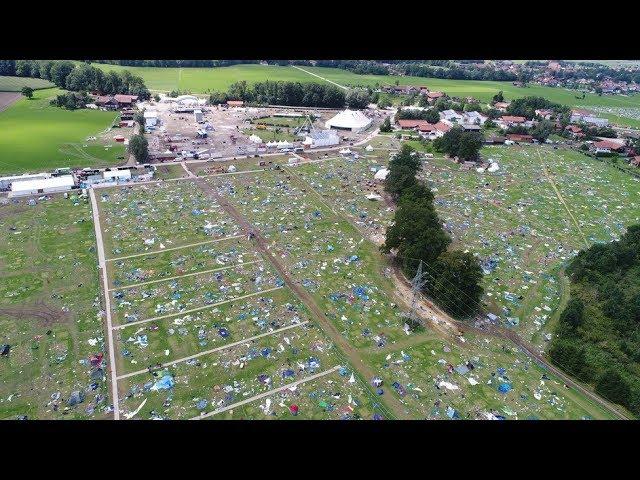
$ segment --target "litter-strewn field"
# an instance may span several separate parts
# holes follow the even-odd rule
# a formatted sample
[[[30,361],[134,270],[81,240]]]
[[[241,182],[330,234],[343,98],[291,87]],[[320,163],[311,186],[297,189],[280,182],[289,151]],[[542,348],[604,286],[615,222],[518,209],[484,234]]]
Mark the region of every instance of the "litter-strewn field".
[[[546,334],[552,332],[552,323],[566,294],[565,281],[559,274],[561,267],[580,249],[595,242],[607,242],[618,238],[628,224],[637,223],[640,217],[640,186],[637,179],[603,163],[595,161],[577,152],[533,147],[492,147],[483,149],[483,155],[496,161],[500,167],[496,172],[463,171],[459,165],[447,160],[427,160],[423,175],[436,194],[436,206],[454,241],[479,255],[486,274],[484,286],[489,307],[511,326],[544,348]]]
[[[8,355],[0,357],[0,419],[14,419],[25,416],[30,419],[87,419],[106,418],[110,403],[105,381],[105,350],[95,240],[90,207],[85,200],[73,196],[69,200],[57,195],[38,199],[31,206],[28,199],[5,200],[0,205],[0,344],[11,345]]]
[[[186,181],[151,184],[135,187],[124,187],[100,191],[100,206],[105,237],[105,252],[108,257],[119,257],[148,252],[211,240],[237,236],[238,228],[222,210],[220,206],[208,200],[192,182]]]

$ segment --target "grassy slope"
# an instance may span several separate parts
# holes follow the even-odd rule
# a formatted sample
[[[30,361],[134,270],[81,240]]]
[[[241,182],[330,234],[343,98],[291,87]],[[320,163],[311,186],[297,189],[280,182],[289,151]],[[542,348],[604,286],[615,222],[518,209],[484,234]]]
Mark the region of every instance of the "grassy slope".
[[[84,166],[107,165],[117,163],[117,156],[124,154],[124,146],[118,145],[106,150],[100,145],[95,143],[84,148],[86,138],[103,131],[110,126],[116,115],[115,113],[89,110],[69,111],[49,105],[49,99],[62,91],[55,89],[48,89],[35,92],[32,100],[22,98],[0,114],[0,173],[14,173],[68,166]]]
[[[49,88],[55,86],[50,82],[43,79],[8,76],[0,76],[0,91],[11,92],[17,92],[21,90],[23,86],[29,86],[34,89],[38,89]]]

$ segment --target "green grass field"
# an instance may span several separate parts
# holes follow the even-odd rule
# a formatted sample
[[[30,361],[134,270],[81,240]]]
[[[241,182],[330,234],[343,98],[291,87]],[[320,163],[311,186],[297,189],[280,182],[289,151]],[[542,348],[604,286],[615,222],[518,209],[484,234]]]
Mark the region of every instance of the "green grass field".
[[[124,155],[124,145],[105,139],[93,141],[85,140],[90,136],[96,136],[110,127],[118,114],[111,112],[84,110],[69,111],[49,105],[49,99],[61,92],[57,89],[37,90],[31,100],[24,98],[20,99],[0,114],[0,173],[19,173],[27,171],[48,170],[59,167],[94,166],[109,166],[123,161],[117,158]]]
[[[23,77],[5,76],[0,76],[0,91],[9,92],[19,92],[24,86],[28,86],[34,89],[42,89],[54,87],[54,84],[48,81],[43,79]]]
[[[312,82],[320,80],[292,67],[270,66],[253,64],[214,68],[166,68],[144,67],[130,67],[102,64],[92,64],[106,72],[112,70],[119,71],[128,70],[134,74],[142,77],[150,90],[168,92],[172,90],[190,91],[194,93],[205,93],[209,91],[226,91],[231,84],[237,81],[244,80],[250,84],[267,80],[274,81],[289,81]]]

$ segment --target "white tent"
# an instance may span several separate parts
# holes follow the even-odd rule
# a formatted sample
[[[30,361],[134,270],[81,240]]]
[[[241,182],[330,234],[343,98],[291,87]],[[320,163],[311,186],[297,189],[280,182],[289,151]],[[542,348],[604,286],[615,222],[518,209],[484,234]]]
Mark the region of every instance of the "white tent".
[[[390,171],[389,170],[385,168],[382,168],[376,172],[374,176],[374,179],[377,180],[385,180],[388,175]]]
[[[360,132],[366,130],[371,124],[373,121],[361,112],[347,109],[340,112],[325,123],[325,128],[332,128],[350,130],[356,132]]]
[[[261,138],[258,136],[254,134],[252,134],[249,138],[250,141],[254,143],[259,144],[263,142]]]
[[[373,149],[372,145],[367,145],[367,148],[366,146],[365,150],[371,152],[369,151],[373,151],[374,147]]]
[[[69,190],[73,187],[75,183],[72,175],[63,175],[63,176],[47,178],[18,181],[12,182],[11,187],[10,197],[21,195],[26,195],[46,193],[54,193]]]

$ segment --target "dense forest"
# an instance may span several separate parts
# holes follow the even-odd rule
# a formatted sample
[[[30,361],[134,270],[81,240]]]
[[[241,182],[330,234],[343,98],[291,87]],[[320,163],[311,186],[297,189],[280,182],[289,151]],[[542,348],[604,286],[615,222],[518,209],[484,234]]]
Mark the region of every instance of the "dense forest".
[[[103,94],[125,94],[138,95],[142,100],[150,98],[150,94],[142,78],[132,74],[128,71],[118,72],[111,71],[106,73],[99,69],[84,63],[75,63],[70,61],[48,60],[1,60],[0,65],[0,75],[6,75],[47,79],[60,88],[78,92],[97,92]]]
[[[571,282],[571,293],[569,302],[562,312],[549,351],[552,361],[581,380],[594,386],[596,392],[607,399],[625,406],[636,415],[640,415],[640,225],[634,225],[619,241],[606,244],[597,244],[581,252],[572,260],[567,269]]]
[[[240,81],[232,84],[226,93],[215,92],[210,95],[209,102],[213,104],[223,103],[229,100],[241,100],[250,104],[299,106],[312,107],[341,108],[345,106],[346,95],[343,90],[335,86],[315,83],[307,83],[279,81],[275,82],[271,81],[260,82],[250,85],[245,81]]]

